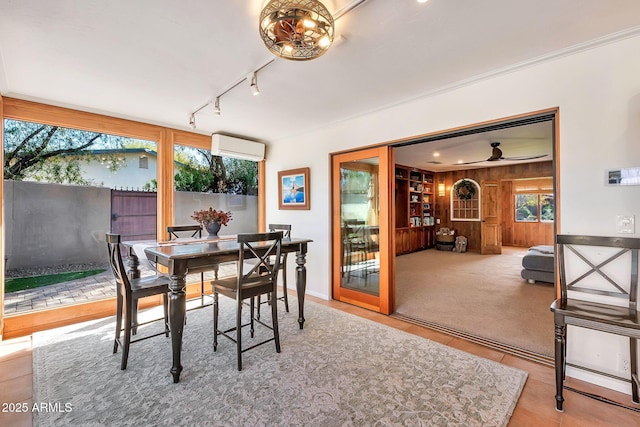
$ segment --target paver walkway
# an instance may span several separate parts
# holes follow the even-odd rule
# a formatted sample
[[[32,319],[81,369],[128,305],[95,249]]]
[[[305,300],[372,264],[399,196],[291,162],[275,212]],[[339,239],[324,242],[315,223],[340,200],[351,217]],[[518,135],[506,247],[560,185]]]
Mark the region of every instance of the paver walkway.
[[[115,297],[116,291],[113,275],[109,269],[105,272],[85,278],[47,286],[19,291],[5,294],[5,302],[4,311],[5,315],[18,314],[34,310],[45,309]],[[231,276],[236,274],[236,262],[220,264],[219,277]],[[200,273],[187,276],[187,283],[200,282]],[[143,276],[156,273],[141,264],[140,269]],[[211,281],[214,277],[214,272],[206,272],[204,281]]]

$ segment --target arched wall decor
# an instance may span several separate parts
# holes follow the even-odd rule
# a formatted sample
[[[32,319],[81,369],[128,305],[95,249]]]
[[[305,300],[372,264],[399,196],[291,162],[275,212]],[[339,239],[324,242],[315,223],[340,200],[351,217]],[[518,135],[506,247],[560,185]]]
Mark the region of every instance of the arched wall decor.
[[[468,178],[464,178],[455,182],[450,191],[451,221],[480,221],[481,207],[480,198],[481,194],[480,189],[480,185],[472,179]]]

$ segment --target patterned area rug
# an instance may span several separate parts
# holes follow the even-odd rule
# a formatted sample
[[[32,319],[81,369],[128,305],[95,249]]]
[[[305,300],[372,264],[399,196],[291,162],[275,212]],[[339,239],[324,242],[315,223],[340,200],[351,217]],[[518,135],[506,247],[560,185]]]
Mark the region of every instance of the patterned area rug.
[[[360,426],[364,425],[503,426],[507,424],[527,378],[527,373],[346,313],[308,301],[305,306],[306,329],[298,330],[296,308],[290,313],[279,310],[282,353],[277,354],[272,342],[243,353],[243,372],[236,369],[235,344],[222,336],[216,354],[212,348],[212,307],[188,312],[183,344],[183,371],[180,384],[172,384],[170,339],[160,336],[131,345],[127,371],[119,370],[121,353],[112,354],[114,318],[98,320],[33,334],[33,357],[34,403],[45,402],[48,410],[34,413],[34,426],[85,425],[265,425]],[[234,324],[235,307],[232,301],[221,297],[221,326]],[[257,329],[257,340],[269,331],[262,327]],[[246,345],[250,344],[248,331],[242,336]],[[271,320],[264,305],[263,319]],[[290,297],[290,307],[297,307],[295,299]]]

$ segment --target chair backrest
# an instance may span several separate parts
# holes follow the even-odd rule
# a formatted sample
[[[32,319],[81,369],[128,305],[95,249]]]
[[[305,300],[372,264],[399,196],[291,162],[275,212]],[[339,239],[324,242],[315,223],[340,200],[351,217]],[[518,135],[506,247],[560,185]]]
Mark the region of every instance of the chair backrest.
[[[244,282],[255,280],[256,277],[273,282],[274,286],[277,280],[278,271],[280,267],[280,260],[283,231],[259,233],[242,233],[237,235],[237,240],[240,245],[239,251],[238,270],[238,289]],[[250,259],[251,263],[247,263],[247,267],[252,267],[244,274],[245,259]]]
[[[191,237],[202,237],[202,226],[198,224],[193,225],[179,225],[167,226],[168,240],[173,240],[173,239],[181,237],[181,233],[189,233],[188,236]]]
[[[344,220],[343,223],[344,235],[344,239],[348,241],[359,240],[364,242],[365,235],[364,237],[365,227],[365,221],[361,220]]]
[[[380,230],[379,226],[366,226],[365,229],[366,240],[367,252],[375,252],[379,251],[380,243]]]
[[[561,293],[561,302],[566,303],[569,291],[615,298],[628,303],[629,308],[635,311],[637,307],[638,275],[638,251],[640,247],[640,238],[630,238],[573,235],[558,235],[557,238]]]
[[[273,232],[276,231],[282,231],[283,233],[283,238],[287,239],[291,237],[291,225],[289,224],[269,224],[268,227],[269,231]]]
[[[118,234],[106,233],[106,240],[109,257],[109,263],[115,279],[118,294],[123,295],[127,292],[131,292],[131,288],[128,276],[122,259],[120,243],[121,243],[121,236]]]

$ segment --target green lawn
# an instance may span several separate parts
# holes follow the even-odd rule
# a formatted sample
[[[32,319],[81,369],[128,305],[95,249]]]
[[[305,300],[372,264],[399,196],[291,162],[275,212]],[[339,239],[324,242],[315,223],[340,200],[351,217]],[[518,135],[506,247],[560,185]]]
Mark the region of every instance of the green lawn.
[[[92,270],[76,272],[58,273],[49,275],[28,277],[20,278],[10,278],[5,280],[5,293],[15,292],[21,290],[38,288],[39,287],[65,282],[92,276],[107,271],[104,269],[95,269],[97,270]]]

